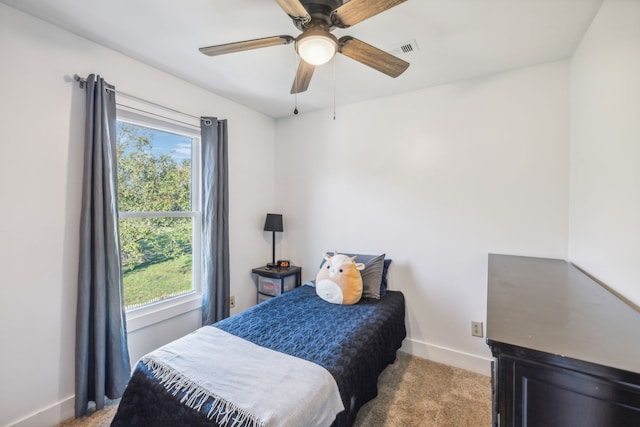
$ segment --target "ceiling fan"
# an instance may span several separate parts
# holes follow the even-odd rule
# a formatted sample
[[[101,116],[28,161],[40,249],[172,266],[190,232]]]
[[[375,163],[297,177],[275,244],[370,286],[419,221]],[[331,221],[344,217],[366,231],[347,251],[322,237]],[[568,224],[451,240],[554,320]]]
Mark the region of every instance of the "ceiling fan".
[[[344,36],[338,39],[330,32],[335,28],[347,28],[402,3],[407,0],[322,0],[275,0],[278,4],[292,19],[294,24],[302,33],[296,37],[285,35],[255,39],[200,48],[200,52],[209,56],[213,56],[266,47],[295,43],[296,51],[301,58],[291,90],[292,94],[303,92],[307,90],[316,66],[327,63],[337,52],[394,78],[408,69],[409,63],[386,52],[350,36]]]

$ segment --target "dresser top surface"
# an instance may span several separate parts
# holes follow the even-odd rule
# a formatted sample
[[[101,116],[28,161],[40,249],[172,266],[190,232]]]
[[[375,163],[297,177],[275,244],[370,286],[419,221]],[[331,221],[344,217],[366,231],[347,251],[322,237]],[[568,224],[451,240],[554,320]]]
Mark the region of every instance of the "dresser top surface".
[[[633,372],[640,373],[640,313],[569,263],[563,260],[489,254],[487,314],[487,340],[493,345],[502,343],[536,350]]]

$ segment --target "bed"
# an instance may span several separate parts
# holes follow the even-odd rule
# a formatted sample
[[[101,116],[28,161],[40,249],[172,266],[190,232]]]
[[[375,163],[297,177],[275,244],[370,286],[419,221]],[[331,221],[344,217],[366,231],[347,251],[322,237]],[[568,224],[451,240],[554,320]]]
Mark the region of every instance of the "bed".
[[[352,425],[361,406],[377,395],[377,378],[386,366],[393,362],[405,336],[405,303],[403,293],[389,290],[381,300],[362,298],[358,304],[350,306],[331,304],[318,297],[313,287],[304,285],[210,326],[205,327],[160,349],[166,352],[164,360],[172,360],[177,354],[186,359],[197,359],[201,365],[183,370],[194,375],[178,375],[170,369],[163,371],[161,363],[155,363],[147,357],[138,362],[122,398],[111,427],[154,426],[246,426],[321,425],[343,427]],[[233,400],[238,399],[242,404],[221,405],[217,398],[218,393],[201,392],[200,381],[208,385],[203,389],[237,387],[241,389],[228,391]],[[252,419],[253,409],[259,407],[269,414]],[[275,377],[267,380],[260,394],[263,374]],[[254,401],[247,400],[253,393],[242,386],[256,389]],[[279,358],[283,358],[284,370],[278,371]],[[220,385],[211,385],[212,377],[220,381]],[[337,398],[328,393],[337,387]],[[335,400],[339,407],[326,405]],[[255,346],[253,351],[241,346]]]

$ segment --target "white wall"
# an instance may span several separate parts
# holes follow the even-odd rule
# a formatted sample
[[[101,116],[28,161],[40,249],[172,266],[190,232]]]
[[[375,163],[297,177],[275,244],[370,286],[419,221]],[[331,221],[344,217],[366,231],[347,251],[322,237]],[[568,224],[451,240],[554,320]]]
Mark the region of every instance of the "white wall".
[[[487,253],[503,253],[566,258],[568,241],[569,131],[569,61],[561,61],[339,108],[334,122],[330,110],[278,120],[276,126],[276,201],[288,224],[283,237],[282,255],[303,266],[304,279],[314,278],[323,252],[329,250],[365,253],[385,253],[394,260],[390,271],[392,288],[403,291],[407,300],[408,352],[488,374],[490,353],[484,339],[470,337],[471,320],[486,321]]]
[[[640,0],[605,0],[599,12],[577,50],[571,62],[571,173],[570,240],[569,252],[570,260],[600,280],[636,305],[640,307]]]
[[[255,288],[250,275],[251,268],[264,263],[270,255],[270,240],[262,232],[264,214],[274,208],[273,148],[274,142],[274,120],[136,61],[0,4],[0,235],[0,282],[3,294],[0,300],[0,379],[0,426],[11,424],[47,426],[73,416],[74,344],[79,212],[83,151],[84,92],[69,79],[74,74],[99,73],[120,90],[196,116],[211,115],[229,120],[231,290],[236,296],[238,311],[255,303]],[[136,331],[130,339],[132,358],[196,328],[200,314],[195,311],[150,328]]]

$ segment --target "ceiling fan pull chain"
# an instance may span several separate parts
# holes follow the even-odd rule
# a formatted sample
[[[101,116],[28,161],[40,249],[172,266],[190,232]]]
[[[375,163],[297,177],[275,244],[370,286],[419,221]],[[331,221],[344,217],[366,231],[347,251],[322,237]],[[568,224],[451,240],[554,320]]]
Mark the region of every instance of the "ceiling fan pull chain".
[[[336,58],[334,55],[333,62],[333,69],[334,73],[333,80],[333,119],[335,122],[336,118]]]
[[[297,106],[297,95],[298,91],[297,90],[294,94],[294,110],[293,112],[296,116],[299,112]],[[297,69],[299,65],[300,58],[298,58],[298,55],[294,55],[294,69],[298,70]],[[294,86],[297,87],[297,83],[298,77],[297,70],[294,79]]]

